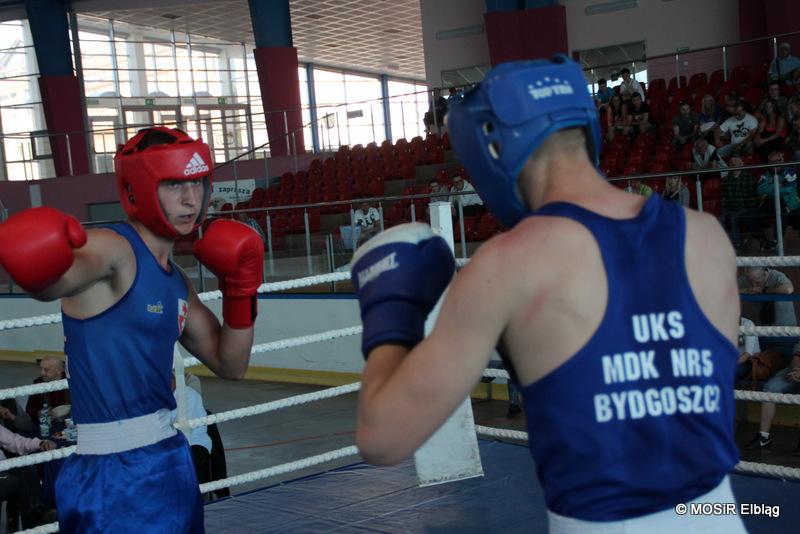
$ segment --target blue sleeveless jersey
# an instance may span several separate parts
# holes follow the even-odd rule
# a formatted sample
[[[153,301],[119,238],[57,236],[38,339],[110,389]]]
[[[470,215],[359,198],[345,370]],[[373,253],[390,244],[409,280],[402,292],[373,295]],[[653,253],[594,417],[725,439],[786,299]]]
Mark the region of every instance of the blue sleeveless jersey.
[[[125,295],[109,309],[95,316],[82,320],[72,318],[62,312],[68,374],[72,404],[72,416],[76,424],[104,423],[146,415],[161,409],[173,410],[177,406],[170,386],[174,344],[180,335],[187,311],[187,288],[184,278],[173,263],[169,273],[161,267],[134,229],[129,224],[118,224],[110,227],[129,241],[136,257],[136,273],[134,282]]]
[[[561,515],[591,521],[609,521],[631,518],[671,508],[706,493],[718,485],[739,459],[733,438],[734,406],[733,388],[737,349],[713,326],[701,310],[691,290],[684,262],[686,223],[683,207],[652,195],[635,219],[612,220],[569,203],[555,203],[544,206],[535,214],[570,218],[586,227],[598,242],[607,274],[608,300],[605,315],[595,333],[578,353],[544,377],[522,389],[531,449],[550,510]]]

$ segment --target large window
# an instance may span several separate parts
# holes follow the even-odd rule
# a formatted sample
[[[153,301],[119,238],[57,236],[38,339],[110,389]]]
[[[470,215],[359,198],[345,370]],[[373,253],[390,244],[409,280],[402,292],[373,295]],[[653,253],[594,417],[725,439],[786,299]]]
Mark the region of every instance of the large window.
[[[418,83],[390,80],[388,85],[392,138],[396,140],[400,138],[410,139],[419,135],[424,135],[423,117],[428,108],[428,101],[427,86]]]

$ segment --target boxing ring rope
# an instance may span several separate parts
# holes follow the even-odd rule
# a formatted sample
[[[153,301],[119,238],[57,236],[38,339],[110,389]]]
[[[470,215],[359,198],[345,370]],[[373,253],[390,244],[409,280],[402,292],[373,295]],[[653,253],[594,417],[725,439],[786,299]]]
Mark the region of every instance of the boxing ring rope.
[[[360,382],[345,385],[220,413],[186,421],[190,428],[228,421],[352,393],[360,389]],[[243,484],[291,472],[345,457],[359,455],[354,445],[306,458],[200,485],[201,493]],[[360,334],[363,327],[355,326],[255,345],[250,354],[257,354]],[[275,292],[350,279],[350,272],[338,272],[286,281],[262,284],[258,289],[259,293]],[[75,452],[76,446],[17,457],[0,461],[0,471],[64,458]],[[800,480],[800,469],[774,465],[742,461],[735,467],[736,471],[758,475]],[[4,389],[0,389],[0,399],[9,398],[68,389],[67,379],[51,382]],[[735,390],[736,400],[766,401],[787,404],[800,405],[800,395],[783,394]],[[62,322],[60,313],[0,321],[0,331]],[[767,257],[737,258],[737,266],[800,266],[800,256],[787,257]],[[741,327],[741,334],[783,337],[800,336],[800,327],[768,327]],[[525,432],[475,425],[478,434],[499,438],[526,441],[529,435]],[[27,534],[46,534],[58,532],[58,523],[52,523],[24,531]],[[509,375],[505,370],[486,369],[482,376],[508,379]],[[202,301],[218,300],[222,296],[220,291],[209,291],[198,295]],[[182,359],[185,367],[202,363],[192,356]],[[469,259],[456,259],[457,266],[462,267],[468,263]]]

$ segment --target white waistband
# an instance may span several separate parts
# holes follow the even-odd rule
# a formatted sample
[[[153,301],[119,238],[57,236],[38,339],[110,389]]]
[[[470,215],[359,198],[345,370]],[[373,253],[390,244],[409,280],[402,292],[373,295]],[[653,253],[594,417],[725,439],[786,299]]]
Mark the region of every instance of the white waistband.
[[[661,534],[665,532],[693,532],[735,534],[747,534],[739,513],[724,515],[693,515],[689,513],[681,515],[672,508],[664,511],[630,519],[606,522],[593,522],[562,516],[548,510],[549,534]],[[729,477],[725,476],[719,485],[707,493],[692,500],[691,503],[737,503],[731,488]]]
[[[151,414],[128,419],[106,423],[88,424],[77,424],[77,454],[94,455],[118,453],[157,443],[176,434],[176,430],[173,428],[170,410],[163,409]]]

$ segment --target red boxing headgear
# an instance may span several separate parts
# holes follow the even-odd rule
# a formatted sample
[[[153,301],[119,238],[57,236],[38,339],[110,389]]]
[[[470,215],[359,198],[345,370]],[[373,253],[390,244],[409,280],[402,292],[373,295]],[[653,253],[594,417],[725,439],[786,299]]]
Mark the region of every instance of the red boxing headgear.
[[[162,127],[152,127],[141,130],[118,150],[114,158],[116,178],[121,202],[124,209],[130,218],[138,220],[157,235],[169,238],[177,237],[178,233],[166,218],[158,197],[158,187],[161,182],[178,180],[183,181],[204,179],[205,193],[200,213],[195,223],[195,228],[201,224],[206,214],[212,181],[211,171],[213,163],[208,145],[200,140],[193,139],[181,130]],[[158,136],[158,144],[152,144],[145,139],[149,136]]]

